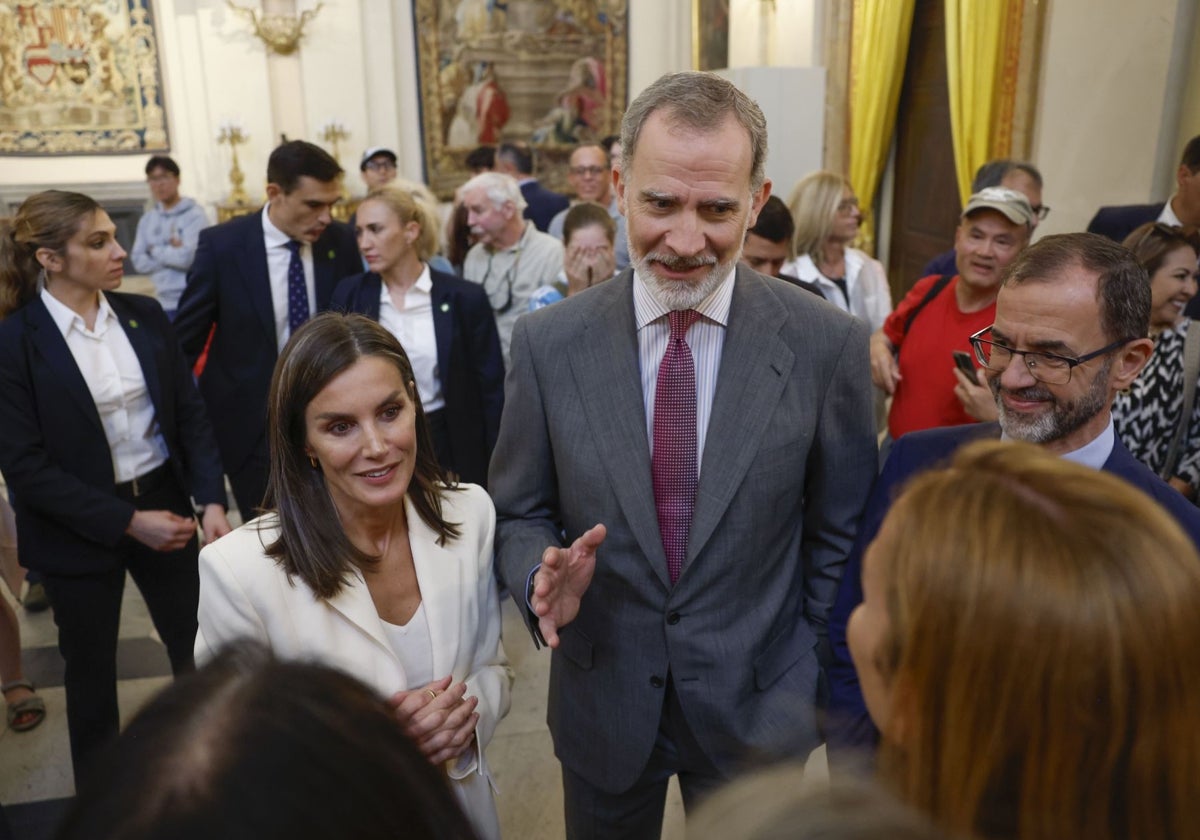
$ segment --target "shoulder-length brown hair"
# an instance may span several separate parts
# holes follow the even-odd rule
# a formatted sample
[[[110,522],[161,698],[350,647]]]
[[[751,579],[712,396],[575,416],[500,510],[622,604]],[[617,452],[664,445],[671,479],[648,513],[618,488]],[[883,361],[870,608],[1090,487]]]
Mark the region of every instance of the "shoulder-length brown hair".
[[[438,534],[439,544],[460,535],[459,526],[443,518],[439,485],[450,484],[437,461],[425,414],[415,387],[412,366],[398,339],[376,322],[363,316],[327,312],[314,317],[290,337],[275,367],[269,395],[267,424],[270,444],[269,504],[278,515],[281,536],[265,549],[289,575],[301,578],[318,596],[329,599],[340,591],[352,569],[372,565],[378,559],[356,548],[346,536],[320,470],[313,468],[305,451],[307,432],[304,414],[310,402],[337,376],[363,357],[379,357],[394,365],[403,379],[416,412],[417,453],[414,473],[407,494],[422,520]]]
[[[1174,520],[1148,496],[1112,475],[1073,464],[1025,444],[985,442],[964,449],[946,470],[928,473],[912,481],[889,513],[894,535],[877,546],[890,626],[879,663],[892,682],[899,743],[886,742],[881,757],[884,774],[901,796],[952,832],[987,838],[1162,838],[1191,836],[1200,811],[1200,556]]]

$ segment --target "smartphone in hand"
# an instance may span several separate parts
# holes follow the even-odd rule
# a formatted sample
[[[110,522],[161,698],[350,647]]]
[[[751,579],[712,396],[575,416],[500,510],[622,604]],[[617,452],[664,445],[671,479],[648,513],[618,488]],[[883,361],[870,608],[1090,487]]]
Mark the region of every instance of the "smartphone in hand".
[[[952,353],[955,365],[960,370],[974,382],[977,381],[976,376],[976,368],[969,353],[959,350],[954,350]]]

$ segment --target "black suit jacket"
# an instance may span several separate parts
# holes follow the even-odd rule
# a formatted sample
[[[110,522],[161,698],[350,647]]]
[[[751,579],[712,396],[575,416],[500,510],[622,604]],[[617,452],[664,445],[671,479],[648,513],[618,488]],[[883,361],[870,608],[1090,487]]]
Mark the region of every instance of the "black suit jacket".
[[[215,429],[217,442],[226,471],[236,474],[255,451],[266,458],[266,404],[271,377],[278,354],[275,321],[261,215],[259,211],[203,230],[173,326],[188,361],[194,364],[215,326],[207,360],[199,385]],[[326,309],[337,281],[362,269],[353,231],[340,222],[333,222],[312,247],[317,313]]]
[[[442,466],[457,473],[462,480],[486,487],[488,465],[497,437],[504,400],[504,368],[497,328],[488,298],[481,286],[458,277],[431,269],[431,295],[439,374],[445,402],[445,413],[452,462]],[[378,273],[366,272],[345,278],[336,288],[331,303],[331,309],[362,314],[375,320],[379,318],[382,282]]]
[[[134,513],[134,506],[114,494],[115,481],[111,453],[94,400],[67,344],[39,297],[0,323],[0,467],[12,492],[18,532],[18,548],[21,565],[53,574],[80,574],[105,571],[120,561],[116,549]],[[109,292],[105,295],[138,357],[155,410],[156,420],[168,448],[170,467],[180,487],[199,504],[226,503],[222,473],[210,425],[189,368],[159,303],[146,296]]]
[[[542,186],[537,180],[523,183],[520,188],[527,205],[523,213],[524,217],[533,221],[538,230],[547,232],[551,221],[560,212],[567,209],[570,205],[570,200],[566,196],[550,190]]]
[[[1088,224],[1087,232],[1103,235],[1120,243],[1135,229],[1142,224],[1157,220],[1166,203],[1161,202],[1154,204],[1101,207]]]

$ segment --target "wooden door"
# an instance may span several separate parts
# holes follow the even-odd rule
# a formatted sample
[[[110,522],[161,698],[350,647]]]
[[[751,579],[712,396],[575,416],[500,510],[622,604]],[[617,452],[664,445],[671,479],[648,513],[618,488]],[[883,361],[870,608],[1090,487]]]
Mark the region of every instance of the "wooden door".
[[[950,123],[945,52],[945,21],[943,0],[917,0],[896,126],[897,147],[888,276],[894,299],[899,300],[921,276],[921,270],[931,258],[953,246],[954,232],[961,209],[956,183]]]

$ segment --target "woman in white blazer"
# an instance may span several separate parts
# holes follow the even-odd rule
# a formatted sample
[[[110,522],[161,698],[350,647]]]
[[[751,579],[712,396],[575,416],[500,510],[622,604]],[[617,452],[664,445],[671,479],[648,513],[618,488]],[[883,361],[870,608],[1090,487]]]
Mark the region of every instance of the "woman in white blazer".
[[[270,512],[203,549],[200,558],[201,587],[196,655],[201,662],[230,640],[249,637],[264,641],[282,658],[314,661],[343,669],[390,698],[400,724],[432,763],[444,766],[451,785],[481,838],[500,836],[485,749],[510,702],[511,674],[500,641],[500,606],[491,564],[495,515],[489,496],[476,485],[447,486],[436,460],[408,358],[393,335],[365,316],[325,313],[298,329],[283,350],[273,377],[267,415],[271,447]]]

